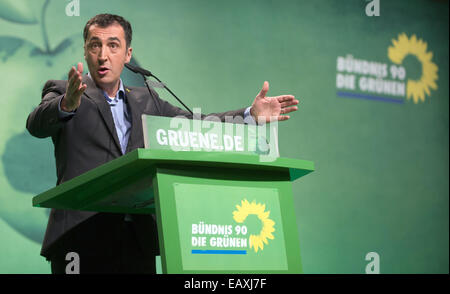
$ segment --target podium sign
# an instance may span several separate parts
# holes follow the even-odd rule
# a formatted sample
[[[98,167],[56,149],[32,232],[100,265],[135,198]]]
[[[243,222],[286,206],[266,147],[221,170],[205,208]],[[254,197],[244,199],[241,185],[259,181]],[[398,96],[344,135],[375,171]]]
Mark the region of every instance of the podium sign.
[[[301,273],[299,241],[294,211],[289,171],[280,172],[275,175],[270,172],[251,172],[243,170],[228,171],[223,169],[202,168],[179,170],[163,168],[159,170],[154,182],[158,189],[156,204],[157,210],[165,211],[165,214],[157,214],[161,232],[163,270],[175,273]]]
[[[277,124],[251,125],[240,123],[230,123],[211,120],[188,119],[179,117],[172,118],[146,115],[142,115],[144,135],[145,148],[179,151],[196,151],[219,152],[250,154],[257,154],[265,157],[274,159],[279,156],[277,130],[278,132]]]
[[[241,187],[209,183],[196,184],[174,183],[174,190],[180,243],[182,270],[231,270],[235,272],[239,270],[247,271],[288,270],[288,265],[280,206],[280,194],[277,188],[269,187],[253,187],[249,186]]]

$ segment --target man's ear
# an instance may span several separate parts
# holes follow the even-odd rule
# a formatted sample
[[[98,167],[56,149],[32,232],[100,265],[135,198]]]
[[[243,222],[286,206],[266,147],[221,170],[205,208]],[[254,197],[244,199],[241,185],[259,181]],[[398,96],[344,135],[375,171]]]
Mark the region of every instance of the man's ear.
[[[132,55],[132,49],[130,46],[127,50],[126,54],[126,58],[125,63],[129,63],[131,59]]]

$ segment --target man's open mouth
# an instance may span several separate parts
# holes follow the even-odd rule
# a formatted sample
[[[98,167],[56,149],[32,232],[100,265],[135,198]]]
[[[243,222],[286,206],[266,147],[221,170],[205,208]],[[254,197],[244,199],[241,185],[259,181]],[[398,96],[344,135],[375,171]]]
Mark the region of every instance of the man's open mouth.
[[[106,67],[100,67],[97,71],[99,75],[104,75],[110,70]]]

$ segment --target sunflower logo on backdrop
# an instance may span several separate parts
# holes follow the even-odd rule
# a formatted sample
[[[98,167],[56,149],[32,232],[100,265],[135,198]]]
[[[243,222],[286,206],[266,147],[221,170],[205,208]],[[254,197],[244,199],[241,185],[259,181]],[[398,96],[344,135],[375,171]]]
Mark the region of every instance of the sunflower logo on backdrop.
[[[398,39],[393,39],[392,41],[393,45],[388,48],[388,56],[391,61],[397,64],[401,65],[405,57],[409,55],[415,56],[422,66],[422,74],[419,80],[408,79],[406,92],[408,100],[412,98],[415,104],[425,101],[425,94],[430,96],[430,89],[436,90],[437,86],[436,82],[438,78],[437,71],[438,73],[438,66],[432,61],[433,53],[428,51],[427,50],[427,43],[413,35],[409,38],[404,32],[398,36]]]
[[[426,98],[431,96],[431,90],[437,90],[438,71],[438,67],[433,61],[433,53],[429,51],[427,42],[419,38],[414,34],[409,37],[406,33],[402,33],[392,39],[391,44],[387,49],[387,57],[390,62],[361,58],[350,51],[337,57],[336,70],[337,68],[336,80],[337,96],[345,98],[354,98],[399,104],[403,104],[407,101],[411,101],[415,104],[421,102],[425,102]],[[410,66],[415,64],[418,66]]]
[[[249,238],[249,247],[254,249],[257,253],[259,249],[264,250],[264,244],[268,246],[268,239],[272,240],[274,239],[273,232],[275,232],[274,226],[275,222],[269,218],[270,211],[265,211],[266,207],[265,204],[258,203],[257,204],[255,200],[250,203],[247,199],[241,200],[241,205],[236,205],[236,209],[233,213],[233,219],[238,223],[244,223],[249,216],[253,215],[257,217],[261,224],[261,228],[258,234],[251,234]]]

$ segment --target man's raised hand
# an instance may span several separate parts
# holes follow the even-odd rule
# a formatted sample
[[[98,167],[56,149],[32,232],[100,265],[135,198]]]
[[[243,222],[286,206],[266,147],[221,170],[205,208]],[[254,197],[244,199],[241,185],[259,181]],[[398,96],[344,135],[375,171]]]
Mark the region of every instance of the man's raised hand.
[[[73,65],[70,70],[68,76],[68,83],[66,89],[66,93],[64,97],[61,102],[61,109],[67,112],[71,112],[77,109],[81,102],[81,97],[83,93],[87,87],[87,85],[82,83],[83,64],[80,61],[77,65],[77,70]]]
[[[265,97],[269,89],[269,83],[265,81],[262,88],[260,92],[256,97],[252,105],[250,112],[253,117],[258,124],[274,121],[282,121],[286,120],[291,117],[285,114],[295,111],[299,108],[296,106],[299,102],[295,97],[291,95],[284,95],[273,97]]]

